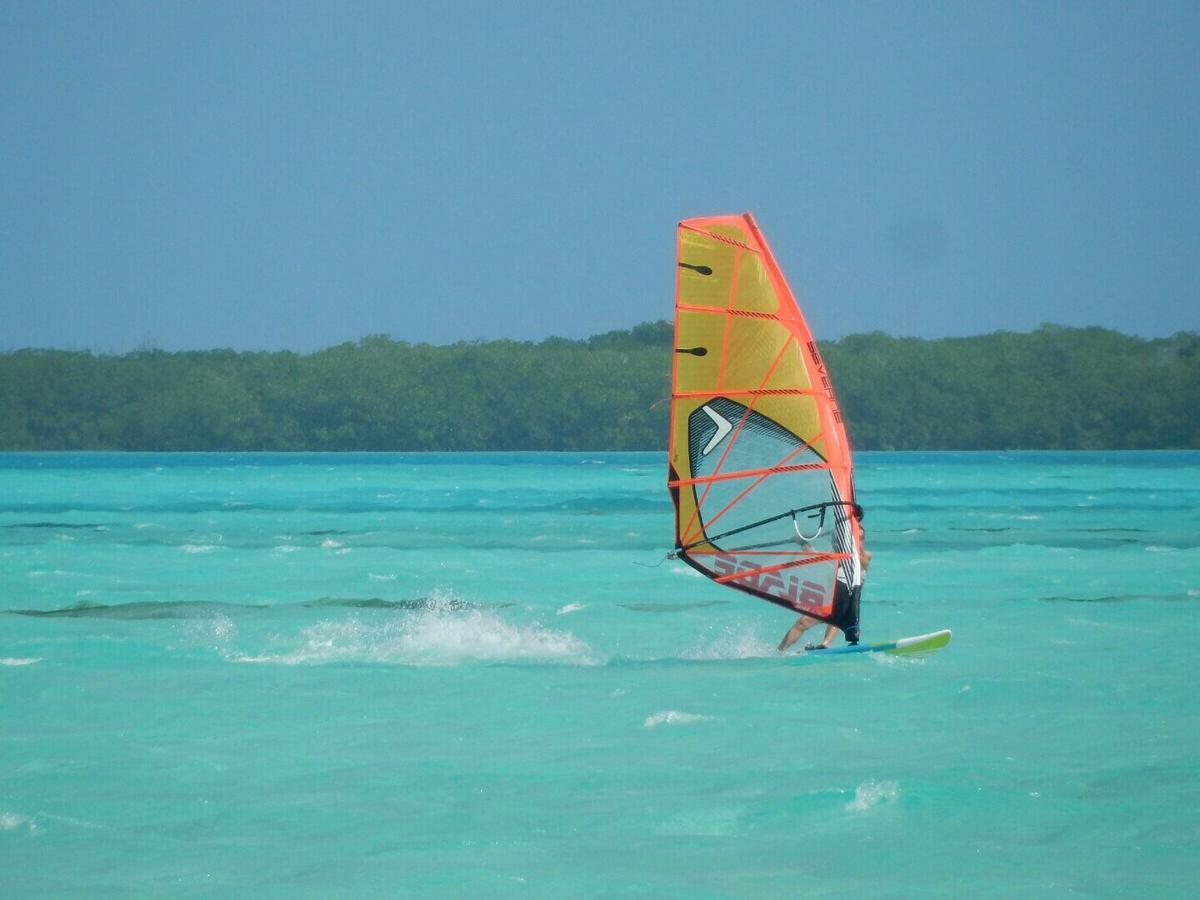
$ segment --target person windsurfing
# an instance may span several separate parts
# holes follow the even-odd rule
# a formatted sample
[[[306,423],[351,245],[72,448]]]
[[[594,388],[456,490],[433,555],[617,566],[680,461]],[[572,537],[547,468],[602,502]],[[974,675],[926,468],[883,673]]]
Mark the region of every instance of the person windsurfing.
[[[843,631],[850,642],[858,642],[858,606],[866,557],[861,546],[860,510],[855,506],[851,446],[829,374],[814,337],[756,221],[750,214],[691,218],[679,223],[677,235],[674,350],[668,437],[667,485],[675,510],[675,555],[709,579],[803,615],[780,644],[785,650],[818,620]],[[828,646],[835,633],[830,629],[820,646]]]
[[[806,645],[805,650],[811,651],[828,649],[840,629],[844,633],[847,644],[858,645],[860,634],[859,618],[860,602],[863,580],[871,559],[871,554],[865,549],[865,536],[861,522],[863,515],[862,507],[855,503],[851,508],[851,520],[858,537],[861,555],[848,572],[845,567],[839,567],[835,581],[833,610],[820,643]],[[780,641],[778,650],[782,652],[796,643],[805,631],[822,620],[809,615],[802,615]]]

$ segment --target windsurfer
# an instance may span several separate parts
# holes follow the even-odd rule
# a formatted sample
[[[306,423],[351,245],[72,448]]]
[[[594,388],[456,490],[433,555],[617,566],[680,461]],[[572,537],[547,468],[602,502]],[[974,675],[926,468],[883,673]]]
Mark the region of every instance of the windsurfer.
[[[859,640],[859,609],[863,578],[869,566],[871,555],[862,544],[858,577],[850,579],[858,583],[851,585],[839,578],[835,582],[832,617],[826,622],[825,632],[820,643],[806,645],[805,650],[819,650],[828,649],[839,630],[843,632],[848,644],[855,645]],[[793,645],[805,631],[822,620],[808,615],[802,615],[786,634],[778,646],[778,651],[784,651]],[[859,530],[860,543],[863,539],[861,525],[858,520],[861,516],[860,508],[856,508],[855,523]]]
[[[821,646],[828,646],[838,628],[853,642],[858,641],[858,602],[864,564],[850,443],[828,372],[816,342],[775,259],[751,215],[690,218],[680,223],[677,235],[674,353],[672,368],[667,482],[675,508],[675,556],[712,580],[802,615],[780,645],[786,649],[817,621],[831,625]]]

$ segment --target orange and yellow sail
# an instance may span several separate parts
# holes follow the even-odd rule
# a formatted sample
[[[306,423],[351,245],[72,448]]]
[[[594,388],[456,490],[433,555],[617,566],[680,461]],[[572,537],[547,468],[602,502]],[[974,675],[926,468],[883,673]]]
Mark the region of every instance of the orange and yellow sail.
[[[814,339],[758,226],[750,214],[687,219],[678,226],[675,333],[669,444],[669,486],[676,510],[676,555],[713,580],[820,619],[831,616],[835,581],[851,586],[861,581],[862,531],[856,519],[851,451],[834,392]]]

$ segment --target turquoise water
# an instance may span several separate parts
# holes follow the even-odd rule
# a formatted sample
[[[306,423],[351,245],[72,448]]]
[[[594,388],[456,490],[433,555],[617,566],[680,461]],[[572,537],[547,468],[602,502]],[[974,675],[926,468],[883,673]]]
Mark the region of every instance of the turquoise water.
[[[866,641],[954,628],[951,647],[923,659],[861,656],[784,662],[772,649],[792,620],[783,611],[708,582],[664,556],[673,533],[661,454],[233,455],[0,455],[0,896],[650,896],[657,897],[1190,895],[1200,878],[1200,703],[1192,680],[1200,637],[1200,454],[864,454],[857,479],[874,560],[862,606]]]

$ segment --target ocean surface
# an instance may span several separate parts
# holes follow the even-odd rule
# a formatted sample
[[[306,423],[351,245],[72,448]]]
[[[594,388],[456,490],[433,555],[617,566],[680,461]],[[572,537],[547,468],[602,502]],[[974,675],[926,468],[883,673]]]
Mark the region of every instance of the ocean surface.
[[[713,584],[665,556],[674,536],[662,454],[0,454],[0,896],[862,897],[1193,896],[1200,879],[1200,453],[859,453],[858,489],[874,559],[862,601],[866,642],[953,628],[952,645],[925,658],[781,656],[773,648],[792,621],[785,611]]]

